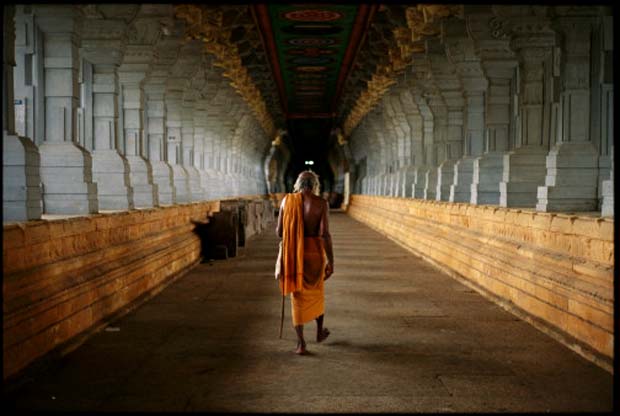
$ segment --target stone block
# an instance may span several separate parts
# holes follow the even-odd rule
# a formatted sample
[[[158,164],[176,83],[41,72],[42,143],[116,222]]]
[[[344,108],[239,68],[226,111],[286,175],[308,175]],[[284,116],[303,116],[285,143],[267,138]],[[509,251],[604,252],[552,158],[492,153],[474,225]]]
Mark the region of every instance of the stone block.
[[[22,227],[15,225],[10,225],[8,226],[4,226],[3,231],[3,251],[6,250],[18,248],[23,246],[25,242],[25,231]]]
[[[573,224],[577,217],[575,216],[571,216],[562,214],[558,214],[553,217],[551,222],[550,231],[559,233],[568,234],[573,234]]]

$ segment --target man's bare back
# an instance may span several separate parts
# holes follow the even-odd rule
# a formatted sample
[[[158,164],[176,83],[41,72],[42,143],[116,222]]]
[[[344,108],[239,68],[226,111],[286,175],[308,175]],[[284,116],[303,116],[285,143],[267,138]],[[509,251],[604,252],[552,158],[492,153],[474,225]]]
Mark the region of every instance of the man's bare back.
[[[325,280],[329,278],[333,272],[333,252],[331,238],[329,231],[328,216],[329,207],[327,201],[315,195],[308,189],[301,190],[303,201],[304,237],[323,237],[325,244],[325,249],[328,259],[328,264],[326,268]],[[283,221],[282,214],[284,205],[286,204],[286,196],[282,201],[280,209],[280,214],[278,218],[277,235],[282,238]]]

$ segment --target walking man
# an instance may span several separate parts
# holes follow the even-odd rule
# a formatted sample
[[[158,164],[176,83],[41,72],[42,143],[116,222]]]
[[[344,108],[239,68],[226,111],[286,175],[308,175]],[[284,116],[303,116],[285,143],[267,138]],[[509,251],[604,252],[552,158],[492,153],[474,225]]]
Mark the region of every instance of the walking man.
[[[328,213],[329,207],[326,201],[318,196],[320,184],[317,175],[310,170],[300,173],[294,186],[294,192],[285,196],[281,204],[276,232],[282,239],[282,275],[279,281],[283,297],[291,292],[292,320],[297,336],[297,344],[296,353],[302,355],[307,353],[303,332],[303,325],[313,320],[317,322],[317,342],[321,342],[327,338],[330,333],[328,329],[323,327],[324,311],[324,282],[333,274],[334,266],[332,243],[328,223]]]

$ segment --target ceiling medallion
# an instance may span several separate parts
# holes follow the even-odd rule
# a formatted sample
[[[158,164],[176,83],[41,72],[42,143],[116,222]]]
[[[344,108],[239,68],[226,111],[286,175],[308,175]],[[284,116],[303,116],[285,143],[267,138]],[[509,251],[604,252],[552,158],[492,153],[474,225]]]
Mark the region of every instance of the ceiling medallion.
[[[289,44],[297,46],[315,46],[332,45],[336,45],[336,39],[328,38],[296,38],[288,40]]]
[[[324,65],[329,64],[334,62],[334,58],[324,57],[295,57],[288,60],[289,63],[297,65]]]
[[[298,72],[308,72],[312,73],[317,72],[322,72],[327,70],[328,68],[325,66],[296,66],[298,67],[294,67],[294,70]]]
[[[303,86],[309,85],[317,87],[324,87],[328,84],[323,80],[304,80],[302,81],[296,81],[295,80],[294,85],[305,85]]]
[[[332,49],[319,49],[321,48],[309,47],[311,48],[299,49],[289,49],[286,54],[295,55],[301,55],[311,57],[315,57],[323,55],[330,55],[336,53],[336,50]]]
[[[327,74],[319,73],[295,73],[296,79],[303,80],[313,79],[316,80],[323,80],[327,78],[328,78]]]
[[[324,91],[324,87],[320,86],[312,85],[299,85],[295,88],[299,91]]]
[[[320,35],[320,36],[338,34],[343,30],[343,26],[338,26],[326,24],[299,24],[295,25],[290,25],[282,28],[281,30],[285,33],[289,34],[305,36]]]
[[[339,12],[329,10],[321,9],[304,9],[300,10],[296,10],[283,13],[283,17],[288,20],[294,21],[313,22],[325,22],[338,20],[342,18],[343,14]]]
[[[316,91],[300,91],[296,92],[297,97],[298,96],[323,96],[324,94],[324,92]]]

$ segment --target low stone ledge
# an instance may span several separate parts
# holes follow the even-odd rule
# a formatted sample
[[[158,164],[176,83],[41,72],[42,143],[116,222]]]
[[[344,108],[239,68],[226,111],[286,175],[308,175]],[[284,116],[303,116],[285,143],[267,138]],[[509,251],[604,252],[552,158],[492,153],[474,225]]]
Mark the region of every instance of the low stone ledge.
[[[379,231],[406,248],[485,290],[502,300],[504,304],[512,304],[534,317],[537,322],[543,322],[555,331],[567,334],[564,339],[577,340],[564,343],[609,370],[613,359],[613,220],[564,214],[540,213],[531,211],[436,201],[361,195],[353,195],[348,212],[349,215]]]
[[[132,303],[151,296],[200,261],[203,243],[195,231],[196,223],[206,223],[215,212],[220,211],[221,201],[205,201],[153,208],[49,220],[41,220],[5,225],[3,232],[3,339],[4,379],[18,376],[21,371],[46,355],[72,343],[74,339],[82,339],[120,311],[132,309]],[[238,199],[251,208],[253,214],[247,218],[246,228],[252,233],[258,232],[273,221],[273,213],[264,207],[271,204],[264,196],[243,196],[226,200],[233,204]]]

